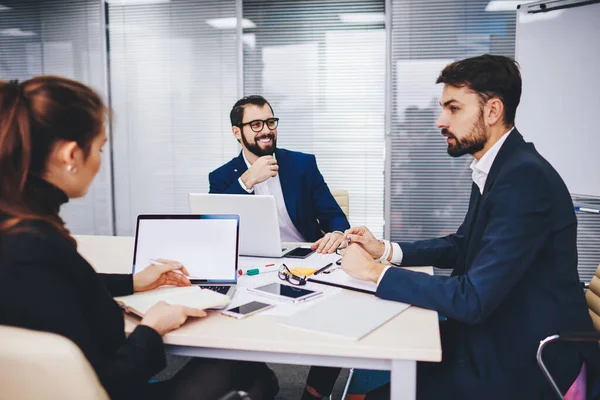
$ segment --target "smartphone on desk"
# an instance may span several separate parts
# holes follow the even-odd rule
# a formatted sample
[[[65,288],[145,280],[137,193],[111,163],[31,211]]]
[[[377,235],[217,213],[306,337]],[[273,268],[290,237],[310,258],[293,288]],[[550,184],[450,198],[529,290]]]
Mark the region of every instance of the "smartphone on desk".
[[[283,257],[286,258],[297,258],[302,259],[306,258],[314,252],[315,251],[309,248],[297,247],[284,255]]]
[[[257,313],[268,309],[274,307],[274,305],[260,302],[256,301],[253,301],[248,303],[222,311],[222,314],[236,318],[241,319]]]

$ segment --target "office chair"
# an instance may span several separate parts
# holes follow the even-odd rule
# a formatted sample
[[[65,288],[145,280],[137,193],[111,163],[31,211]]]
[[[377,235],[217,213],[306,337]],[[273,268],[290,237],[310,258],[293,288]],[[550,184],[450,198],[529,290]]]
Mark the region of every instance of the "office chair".
[[[568,400],[572,398],[576,386],[584,386],[586,372],[584,367],[567,395],[563,396],[543,361],[542,357],[544,348],[550,343],[558,341],[574,342],[589,341],[600,342],[600,265],[589,284],[584,284],[583,288],[588,290],[585,294],[588,306],[588,310],[594,324],[595,332],[583,332],[558,334],[552,335],[542,340],[538,348],[536,356],[538,364],[544,376],[552,388],[558,399],[564,399]]]
[[[63,399],[110,400],[108,395],[99,381],[95,372],[77,345],[65,337],[51,333],[0,325],[0,400],[16,399],[23,400],[52,399]],[[250,400],[248,394],[242,391],[232,391],[219,400]]]
[[[47,398],[72,399],[109,400],[109,397],[97,377],[93,369],[79,348],[71,340],[56,334],[0,325],[0,393],[0,399],[13,399],[30,400]]]
[[[347,219],[349,219],[349,195],[348,191],[340,189],[331,189],[331,192],[334,198],[346,216]]]

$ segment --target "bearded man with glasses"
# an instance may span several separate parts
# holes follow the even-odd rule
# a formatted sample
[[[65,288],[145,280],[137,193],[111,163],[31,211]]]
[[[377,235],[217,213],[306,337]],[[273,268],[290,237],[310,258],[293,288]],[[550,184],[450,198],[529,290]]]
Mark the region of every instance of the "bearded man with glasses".
[[[285,242],[311,242],[318,253],[332,253],[339,247],[343,240],[342,232],[350,227],[348,220],[332,195],[319,170],[314,155],[277,148],[277,130],[279,119],[275,117],[270,103],[262,96],[255,95],[242,98],[236,102],[230,113],[233,135],[242,146],[242,150],[238,156],[209,174],[210,193],[273,195],[277,203],[281,240]]]

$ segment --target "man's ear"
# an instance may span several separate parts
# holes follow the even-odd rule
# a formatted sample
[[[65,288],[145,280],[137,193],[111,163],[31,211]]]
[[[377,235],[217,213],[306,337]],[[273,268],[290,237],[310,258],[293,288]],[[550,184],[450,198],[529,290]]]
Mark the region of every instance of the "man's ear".
[[[241,135],[242,133],[240,128],[236,126],[233,126],[232,128],[232,132],[235,138],[239,141],[241,141]]]
[[[490,99],[489,99],[486,105],[484,113],[485,121],[488,126],[493,126],[498,124],[502,124],[504,119],[504,104],[499,98],[495,97]]]

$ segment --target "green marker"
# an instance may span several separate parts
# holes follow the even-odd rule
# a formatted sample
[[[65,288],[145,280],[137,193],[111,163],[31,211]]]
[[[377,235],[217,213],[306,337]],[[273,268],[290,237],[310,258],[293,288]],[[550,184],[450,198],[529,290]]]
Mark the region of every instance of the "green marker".
[[[240,276],[245,274],[250,276],[257,275],[261,273],[272,272],[277,271],[277,268],[274,268],[275,264],[267,264],[263,267],[253,267],[246,269],[241,269],[243,268],[238,269],[238,273]]]

